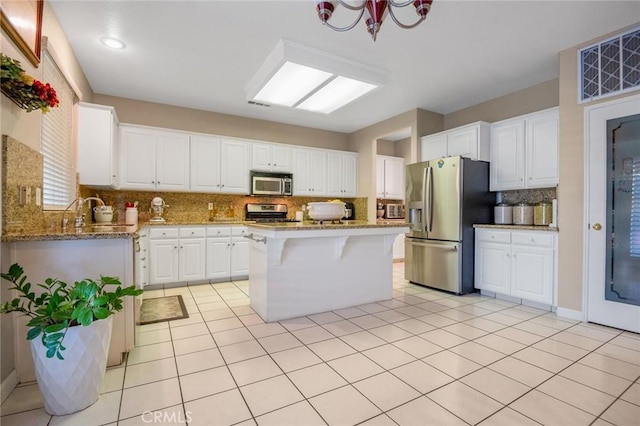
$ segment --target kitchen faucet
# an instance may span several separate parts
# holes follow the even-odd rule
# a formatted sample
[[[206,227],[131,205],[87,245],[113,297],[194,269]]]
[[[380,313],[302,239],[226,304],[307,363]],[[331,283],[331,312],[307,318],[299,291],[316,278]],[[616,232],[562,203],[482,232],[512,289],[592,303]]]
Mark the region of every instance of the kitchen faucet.
[[[85,225],[85,216],[82,210],[85,202],[87,201],[94,200],[100,203],[101,206],[105,206],[104,201],[97,197],[88,197],[86,198],[78,197],[69,204],[66,208],[63,213],[62,226],[63,229],[67,227],[68,220],[66,218],[66,214],[70,207],[75,203],[76,205],[76,215],[74,219],[74,228],[83,228]]]

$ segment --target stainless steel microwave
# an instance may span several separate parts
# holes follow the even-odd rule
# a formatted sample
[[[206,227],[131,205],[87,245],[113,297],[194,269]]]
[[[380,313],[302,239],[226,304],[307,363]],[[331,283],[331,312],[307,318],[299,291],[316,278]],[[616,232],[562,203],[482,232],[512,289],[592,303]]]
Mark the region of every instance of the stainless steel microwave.
[[[293,192],[292,174],[282,173],[275,173],[256,171],[250,171],[251,193],[253,195],[282,196],[291,196]]]

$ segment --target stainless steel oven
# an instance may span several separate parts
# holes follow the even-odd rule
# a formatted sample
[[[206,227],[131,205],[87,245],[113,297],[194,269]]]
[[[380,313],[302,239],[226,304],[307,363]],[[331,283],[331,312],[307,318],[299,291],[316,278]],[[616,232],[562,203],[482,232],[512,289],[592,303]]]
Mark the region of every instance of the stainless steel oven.
[[[292,174],[282,173],[275,173],[256,171],[250,171],[251,187],[251,195],[284,196],[291,196],[293,188],[292,179]]]

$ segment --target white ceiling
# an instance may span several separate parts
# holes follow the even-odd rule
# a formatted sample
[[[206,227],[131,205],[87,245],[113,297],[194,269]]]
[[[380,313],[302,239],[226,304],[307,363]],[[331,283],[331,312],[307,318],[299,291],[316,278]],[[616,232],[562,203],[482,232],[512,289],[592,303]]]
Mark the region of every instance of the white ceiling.
[[[320,23],[312,0],[209,1],[157,1],[153,0],[87,1],[51,0],[53,8],[95,93],[117,96],[343,132],[351,132],[415,108],[446,114],[557,77],[559,51],[640,21],[639,1],[470,1],[436,0],[425,22],[411,30],[399,29],[388,16],[374,44],[362,23],[347,32],[334,32]],[[248,105],[244,88],[281,37],[389,71],[389,82],[385,87],[329,115],[300,111],[275,106],[267,107]],[[100,37],[115,36],[128,45],[125,50],[110,50],[100,44]],[[332,18],[333,25],[346,24],[354,13],[339,7]]]

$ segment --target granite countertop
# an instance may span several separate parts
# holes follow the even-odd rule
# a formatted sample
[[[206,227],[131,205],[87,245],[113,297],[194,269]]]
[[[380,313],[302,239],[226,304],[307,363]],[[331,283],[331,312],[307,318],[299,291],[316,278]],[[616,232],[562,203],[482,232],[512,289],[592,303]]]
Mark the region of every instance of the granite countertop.
[[[7,233],[2,235],[1,241],[4,242],[52,241],[57,240],[77,240],[100,239],[112,239],[133,238],[138,230],[138,226],[134,225],[114,224],[94,226],[90,225],[77,229],[73,227],[69,227],[64,229],[56,228],[46,228],[27,230],[20,232]]]
[[[392,228],[407,227],[408,225],[403,222],[391,223],[393,222],[384,221],[388,223],[371,223],[367,221],[361,221],[356,220],[352,221],[345,221],[338,223],[331,223],[317,224],[312,221],[296,222],[268,223],[248,223],[247,226],[274,231],[290,231],[319,230],[352,229],[381,228]]]
[[[278,231],[283,230],[357,229],[392,227],[404,227],[408,225],[402,221],[383,220],[372,223],[365,221],[347,221],[340,223],[315,224],[311,221],[299,222],[267,223],[259,223],[237,219],[196,222],[141,222],[137,225],[115,224],[91,224],[79,229],[71,227],[65,229],[55,228],[41,228],[3,234],[0,240],[6,242],[48,241],[61,240],[115,239],[124,238],[133,238],[137,236],[137,231],[146,226],[218,226],[222,225],[237,226],[249,226]]]
[[[220,219],[212,221],[177,221],[155,222],[148,222],[140,223],[140,227],[145,226],[189,226],[212,225],[246,225],[251,224],[256,222],[254,221],[247,221],[240,219],[233,218],[235,219]]]
[[[509,230],[526,230],[545,231],[549,231],[558,232],[559,231],[558,227],[543,226],[537,225],[518,225],[496,224],[474,224],[473,227],[476,228],[506,229]]]

